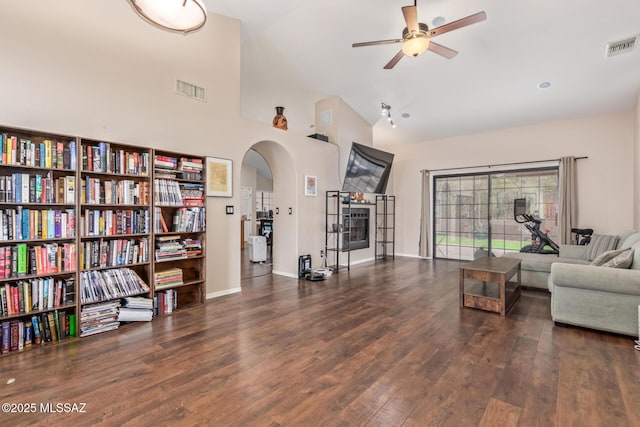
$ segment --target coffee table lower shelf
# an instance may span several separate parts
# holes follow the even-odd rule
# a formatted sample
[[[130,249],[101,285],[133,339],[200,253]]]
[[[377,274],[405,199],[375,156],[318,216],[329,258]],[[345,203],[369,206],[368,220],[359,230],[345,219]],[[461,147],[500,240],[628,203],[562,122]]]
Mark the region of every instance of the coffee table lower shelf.
[[[498,313],[504,316],[511,310],[520,297],[521,293],[520,260],[505,258],[481,258],[460,267],[460,306],[464,307],[484,310]],[[473,283],[465,283],[465,279],[472,279]],[[516,282],[508,281],[515,276]]]

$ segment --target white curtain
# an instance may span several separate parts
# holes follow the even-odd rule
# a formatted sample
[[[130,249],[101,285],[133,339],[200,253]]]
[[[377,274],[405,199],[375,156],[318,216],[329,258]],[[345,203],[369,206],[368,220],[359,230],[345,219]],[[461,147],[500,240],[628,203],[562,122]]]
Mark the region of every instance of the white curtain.
[[[576,160],[574,157],[563,157],[560,159],[559,174],[559,228],[560,244],[567,244],[571,243],[571,228],[576,227],[577,217]]]
[[[429,234],[430,228],[430,176],[429,171],[423,170],[422,172],[421,187],[421,214],[420,229],[419,252],[419,256],[424,257],[428,257],[430,254]]]

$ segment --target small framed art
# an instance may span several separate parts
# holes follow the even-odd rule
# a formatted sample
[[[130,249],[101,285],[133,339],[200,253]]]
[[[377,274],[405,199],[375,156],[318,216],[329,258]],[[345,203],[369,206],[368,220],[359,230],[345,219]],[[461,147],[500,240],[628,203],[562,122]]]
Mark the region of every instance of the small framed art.
[[[206,195],[209,197],[232,197],[232,191],[233,187],[232,183],[233,175],[233,160],[210,157],[206,157],[207,174]]]
[[[316,196],[317,194],[317,177],[315,176],[305,175],[305,196]]]

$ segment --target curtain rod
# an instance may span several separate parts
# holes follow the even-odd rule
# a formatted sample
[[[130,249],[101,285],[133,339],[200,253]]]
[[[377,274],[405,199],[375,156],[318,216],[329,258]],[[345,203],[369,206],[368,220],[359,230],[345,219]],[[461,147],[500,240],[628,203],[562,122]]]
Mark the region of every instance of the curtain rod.
[[[503,166],[523,165],[526,164],[539,163],[555,161],[559,161],[561,159],[550,159],[546,160],[541,160],[521,162],[503,163],[501,164],[485,165],[462,167],[449,168],[433,169],[428,170],[423,168],[420,172],[429,172],[448,171],[468,169],[475,169],[484,167],[489,168]],[[588,156],[582,156],[580,157],[575,157],[574,160],[588,159]]]

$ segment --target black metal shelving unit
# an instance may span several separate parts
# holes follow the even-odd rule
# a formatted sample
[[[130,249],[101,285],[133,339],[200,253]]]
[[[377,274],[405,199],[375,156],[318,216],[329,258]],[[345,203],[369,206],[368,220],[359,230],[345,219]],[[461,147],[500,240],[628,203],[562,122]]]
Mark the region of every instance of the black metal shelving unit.
[[[344,238],[350,234],[351,201],[350,198],[350,193],[336,190],[326,191],[325,222],[325,251],[326,267],[331,269],[333,272],[338,273],[341,267],[350,270],[350,257],[349,238]],[[346,265],[340,265],[341,252],[346,255]]]
[[[375,210],[375,259],[378,260],[380,259],[395,258],[395,196],[383,195],[376,195]]]

